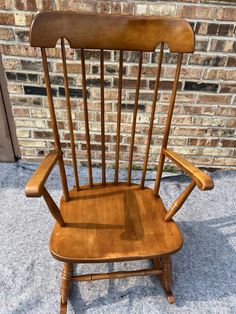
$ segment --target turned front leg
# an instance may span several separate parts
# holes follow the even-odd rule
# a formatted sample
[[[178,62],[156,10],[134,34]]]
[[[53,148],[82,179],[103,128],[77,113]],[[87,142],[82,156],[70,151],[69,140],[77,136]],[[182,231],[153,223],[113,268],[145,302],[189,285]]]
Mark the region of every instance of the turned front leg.
[[[155,268],[161,268],[162,270],[162,274],[159,275],[160,281],[163,288],[167,297],[168,303],[170,303],[171,304],[175,302],[175,299],[171,289],[172,283],[172,264],[171,257],[169,254],[168,256],[164,256],[156,258],[153,259],[154,267]]]
[[[73,264],[69,263],[64,263],[64,264],[62,272],[61,290],[61,302],[62,304],[66,304],[68,299],[69,292],[71,281],[72,274],[73,270]]]
[[[162,281],[166,291],[171,291],[172,281],[172,267],[171,256],[164,256],[166,257],[161,257],[161,260],[163,272],[161,276],[162,276]]]

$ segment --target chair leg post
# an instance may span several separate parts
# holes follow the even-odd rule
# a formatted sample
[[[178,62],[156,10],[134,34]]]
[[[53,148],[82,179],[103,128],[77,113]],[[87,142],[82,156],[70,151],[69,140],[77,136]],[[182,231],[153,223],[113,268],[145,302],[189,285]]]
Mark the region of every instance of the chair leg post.
[[[172,265],[171,256],[166,256],[161,258],[163,270],[162,279],[163,284],[165,292],[166,292],[168,302],[171,304],[175,302],[175,300],[171,290],[172,282]]]
[[[166,295],[168,303],[172,305],[175,301],[175,299],[171,289],[172,283],[172,265],[171,256],[169,255],[167,256],[163,256],[159,258],[153,259],[154,266],[157,268],[162,268],[163,272],[159,277],[160,278],[160,282]]]
[[[60,295],[61,293],[61,307],[60,314],[65,314],[67,311],[67,302],[69,294],[70,284],[71,286],[71,280],[73,269],[73,264],[69,263],[64,263],[62,271],[62,277]]]

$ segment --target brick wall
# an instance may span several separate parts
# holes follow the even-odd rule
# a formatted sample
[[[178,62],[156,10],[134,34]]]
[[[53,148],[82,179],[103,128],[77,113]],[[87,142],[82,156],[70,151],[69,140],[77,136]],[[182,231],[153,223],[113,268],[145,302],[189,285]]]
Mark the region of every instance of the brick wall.
[[[236,46],[235,36],[236,6],[232,1],[214,1],[200,0],[178,1],[100,1],[16,0],[0,0],[0,36],[3,59],[16,126],[23,159],[38,160],[53,147],[52,134],[45,92],[40,50],[29,47],[28,38],[29,25],[33,15],[42,10],[75,10],[108,13],[143,15],[165,15],[182,17],[190,21],[196,35],[196,49],[193,55],[185,56],[169,142],[171,147],[186,156],[197,165],[209,168],[229,168],[236,167],[236,132],[236,95],[236,58],[235,54]],[[140,166],[145,149],[146,136],[150,114],[156,67],[155,61],[159,53],[155,52],[151,54],[145,52],[142,76],[136,143],[134,158],[136,166]],[[114,157],[114,144],[115,130],[118,69],[118,53],[106,51],[105,56],[106,102],[107,136],[107,157],[111,162]],[[121,160],[127,160],[128,158],[131,123],[135,89],[134,82],[137,74],[136,53],[125,53],[124,86],[122,112],[122,127]],[[86,160],[86,152],[82,109],[81,86],[81,79],[77,74],[80,69],[78,61],[78,52],[67,49],[68,65],[73,111],[73,116],[76,120],[75,125],[75,133],[78,144],[78,157],[80,161]],[[166,51],[164,58],[163,75],[157,109],[149,166],[153,168],[156,164],[165,115],[168,105],[176,55],[171,55]],[[96,162],[100,157],[100,127],[98,110],[100,93],[99,86],[99,66],[98,51],[86,52],[86,58],[93,61],[87,66],[89,95],[89,103],[92,132],[92,155]],[[59,50],[50,50],[49,66],[52,71],[52,81],[54,94],[58,96],[55,102],[62,141],[66,159],[70,159],[69,144],[69,135],[67,130],[62,68]]]

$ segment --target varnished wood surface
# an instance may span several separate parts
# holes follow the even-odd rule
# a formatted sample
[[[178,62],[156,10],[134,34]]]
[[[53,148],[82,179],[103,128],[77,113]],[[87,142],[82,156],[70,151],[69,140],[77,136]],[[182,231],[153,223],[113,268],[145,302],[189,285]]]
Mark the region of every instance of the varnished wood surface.
[[[92,262],[125,260],[140,259],[173,253],[179,250],[182,245],[182,235],[174,221],[164,223],[164,218],[166,214],[166,210],[162,202],[161,198],[155,198],[151,189],[148,188],[142,189],[137,185],[126,186],[128,184],[107,184],[107,186],[95,186],[91,189],[87,188],[82,188],[78,193],[74,188],[70,193],[70,202],[61,201],[61,210],[65,223],[63,228],[56,224],[51,235],[50,246],[51,252],[54,257],[62,261],[71,262]]]
[[[159,193],[160,183],[165,159],[164,150],[167,146],[168,142],[171,123],[173,114],[177,89],[180,73],[183,55],[184,54],[180,53],[178,55],[177,62],[172,90],[170,99],[170,103],[165,123],[164,133],[163,136],[161,150],[159,159],[157,172],[154,189],[154,194],[158,195]]]
[[[65,224],[62,216],[60,211],[58,207],[45,187],[43,187],[43,189],[42,194],[45,201],[52,215],[62,228]]]
[[[168,43],[169,49],[173,52],[193,52],[195,43],[192,29],[189,23],[182,19],[170,17],[124,16],[106,14],[108,15],[60,11],[52,11],[50,12],[44,12],[40,13],[35,17],[31,26],[30,37],[30,44],[34,47],[55,47],[57,40],[61,37],[67,38],[72,48],[110,49],[118,50],[147,51],[152,51],[162,42]]]
[[[196,184],[202,190],[214,188],[211,178],[180,156],[168,149],[168,140],[182,60],[183,52],[194,52],[194,35],[189,22],[177,18],[167,17],[128,16],[108,15],[60,11],[51,11],[38,14],[32,22],[30,32],[30,46],[41,48],[50,115],[57,152],[49,154],[32,177],[26,187],[26,196],[43,196],[53,217],[57,221],[53,229],[50,242],[51,253],[57,259],[64,262],[61,291],[61,314],[66,313],[71,276],[76,280],[91,280],[117,278],[128,276],[154,274],[159,275],[169,303],[174,303],[174,297],[171,290],[172,279],[171,255],[182,247],[182,235],[172,218],[187,198]],[[135,136],[142,68],[142,54],[146,51],[153,51],[160,43],[159,61],[154,91],[150,123],[148,127],[146,151],[140,186],[132,184],[132,172],[133,150],[135,144]],[[171,52],[178,52],[178,57],[171,97],[164,132],[154,191],[144,186],[150,146],[152,141],[152,132],[163,56],[167,45]],[[85,130],[88,165],[88,185],[80,187],[77,172],[76,148],[74,139],[66,61],[66,48],[63,39],[67,39],[71,48],[80,48]],[[50,77],[47,61],[46,48],[54,48],[59,38],[61,41],[62,61],[64,76],[64,82],[71,146],[72,158],[75,175],[75,188],[69,193],[62,155],[61,146],[50,81]],[[89,101],[87,97],[86,82],[85,49],[100,49],[101,133],[101,148],[102,182],[98,184],[93,182],[90,140],[89,109]],[[139,61],[130,145],[127,183],[119,183],[119,170],[121,127],[123,57],[125,51],[139,51],[140,55]],[[115,139],[115,174],[114,183],[106,183],[105,124],[105,116],[104,49],[120,50],[119,67],[119,76],[117,92],[117,127]],[[167,212],[159,195],[159,189],[165,158],[169,158],[194,179],[175,201]],[[153,258],[154,269],[138,270],[131,273],[126,271],[109,274],[91,274],[72,276],[73,263],[90,262],[103,262],[131,260]],[[60,210],[44,186],[46,179],[58,159],[64,197],[61,199]]]
[[[157,98],[159,86],[160,77],[161,73],[162,63],[164,47],[164,43],[162,43],[161,46],[159,55],[159,59],[158,64],[156,77],[154,91],[153,97],[151,114],[147,140],[145,155],[142,172],[141,184],[140,184],[142,188],[144,188],[145,180],[147,165],[148,165],[149,153],[151,143],[153,127]]]
[[[50,114],[53,133],[55,143],[57,150],[61,152],[61,145],[59,136],[58,129],[57,121],[55,111],[53,97],[50,80],[49,71],[47,60],[47,56],[45,48],[41,48],[41,51],[43,63],[44,75],[48,100],[49,110]],[[62,186],[64,197],[67,201],[69,198],[67,180],[65,172],[65,169],[62,155],[61,153],[58,160],[59,164],[60,174],[61,178]]]
[[[209,190],[213,189],[214,185],[212,178],[195,166],[183,157],[177,153],[171,150],[165,148],[164,152],[165,156],[166,156],[179,166],[179,167],[192,177],[195,181],[197,186],[202,190]]]
[[[25,188],[25,192],[26,196],[31,197],[38,197],[42,196],[44,185],[51,171],[55,165],[58,160],[61,153],[60,152],[55,150],[55,151],[50,152],[43,160],[28,182]]]
[[[129,158],[128,171],[128,175],[127,182],[129,186],[131,183],[131,177],[132,167],[133,157],[135,138],[136,124],[138,109],[139,96],[141,77],[142,66],[143,58],[143,53],[141,52],[139,52],[139,58],[138,75],[137,79],[136,88],[135,98],[133,114],[132,129],[131,134],[130,149]]]
[[[120,151],[120,140],[121,120],[121,115],[122,95],[122,86],[123,66],[123,51],[120,51],[119,58],[119,71],[118,90],[118,94],[117,113],[117,119],[116,138],[116,146],[115,165],[115,174],[114,181],[117,185],[119,181],[119,171]]]
[[[130,271],[122,271],[107,273],[100,273],[88,274],[82,275],[72,276],[72,280],[75,281],[92,281],[96,280],[113,279],[118,279],[128,277],[138,276],[155,275],[160,275],[162,274],[162,270],[161,268],[159,269],[145,269]]]
[[[159,257],[152,259],[153,265],[154,263],[154,268],[158,269],[160,268],[163,270],[162,273],[159,278],[162,286],[167,298],[168,303],[171,304],[175,303],[175,299],[171,289],[172,283],[172,262],[171,257],[170,255],[166,255],[168,256]]]
[[[94,186],[93,185],[92,163],[91,158],[90,139],[90,131],[89,124],[88,109],[87,98],[86,79],[86,73],[85,60],[84,49],[81,49],[81,64],[82,80],[83,100],[84,116],[85,126],[86,136],[87,156],[88,162],[87,160],[88,170],[88,179],[90,187]]]
[[[79,190],[79,182],[77,166],[76,153],[76,147],[74,139],[74,133],[72,116],[69,89],[68,78],[67,71],[66,56],[65,49],[64,38],[61,38],[61,50],[63,69],[64,79],[64,83],[66,102],[67,114],[69,130],[70,134],[70,142],[72,158],[75,181],[75,183],[76,189]]]
[[[178,211],[182,206],[196,185],[196,183],[193,179],[190,184],[187,187],[173,203],[170,207],[170,208],[167,213],[164,220],[167,222],[171,220],[172,218]]]
[[[62,271],[61,290],[61,303],[60,314],[66,314],[67,312],[67,302],[69,294],[69,291],[71,283],[71,279],[73,272],[73,264],[68,263],[64,263]]]
[[[100,83],[101,103],[101,142],[102,162],[102,181],[103,185],[106,185],[106,163],[105,148],[106,150],[105,143],[105,111],[104,92],[104,52],[102,49],[100,52]]]

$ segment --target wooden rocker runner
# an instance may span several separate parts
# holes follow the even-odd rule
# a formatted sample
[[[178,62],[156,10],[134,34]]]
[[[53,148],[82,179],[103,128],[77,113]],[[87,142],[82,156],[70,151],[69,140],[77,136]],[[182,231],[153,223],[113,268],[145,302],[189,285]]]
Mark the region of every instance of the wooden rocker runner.
[[[52,215],[56,221],[50,240],[50,249],[52,256],[64,263],[62,274],[61,293],[61,313],[66,313],[67,303],[71,281],[85,281],[121,278],[131,276],[158,275],[169,303],[174,303],[174,297],[171,290],[172,276],[171,255],[181,249],[183,241],[181,232],[172,218],[181,207],[196,185],[201,190],[213,189],[213,182],[211,178],[175,152],[168,148],[168,139],[183,55],[194,51],[194,34],[188,22],[177,18],[159,17],[143,17],[85,14],[55,11],[39,13],[31,23],[30,42],[31,46],[41,48],[49,108],[56,149],[48,154],[27,184],[25,191],[28,197],[39,197],[43,196]],[[159,44],[160,47],[149,127],[147,134],[146,152],[143,162],[142,178],[140,184],[132,183],[132,172],[133,152],[135,141],[137,115],[143,56],[143,52],[153,52]],[[165,126],[154,189],[145,187],[145,178],[149,155],[164,49],[165,42],[171,53],[177,53],[178,55],[171,96]],[[72,49],[80,49],[81,76],[83,95],[83,103],[88,170],[88,184],[80,187],[76,155],[80,156],[75,144],[67,71],[65,38]],[[69,135],[75,182],[73,190],[68,189],[55,110],[47,60],[46,48],[54,48],[60,38],[62,65],[64,74],[65,104],[67,111]],[[85,49],[100,49],[100,89],[101,101],[100,105],[102,177],[100,183],[94,183],[92,165],[86,79]],[[105,124],[106,116],[104,90],[104,50],[119,50],[119,74],[117,96],[117,115],[115,161],[115,173],[113,182],[107,182],[106,174],[105,137]],[[132,125],[130,137],[130,147],[127,182],[119,182],[119,166],[121,131],[121,112],[124,51],[137,51],[139,56]],[[170,208],[166,209],[159,194],[159,189],[165,158],[169,158],[192,178],[191,182]],[[102,263],[134,260],[149,259],[153,261],[153,267],[149,269],[109,273],[74,275],[73,270],[73,263]],[[59,209],[45,187],[45,182],[56,163],[59,164],[63,194]]]

